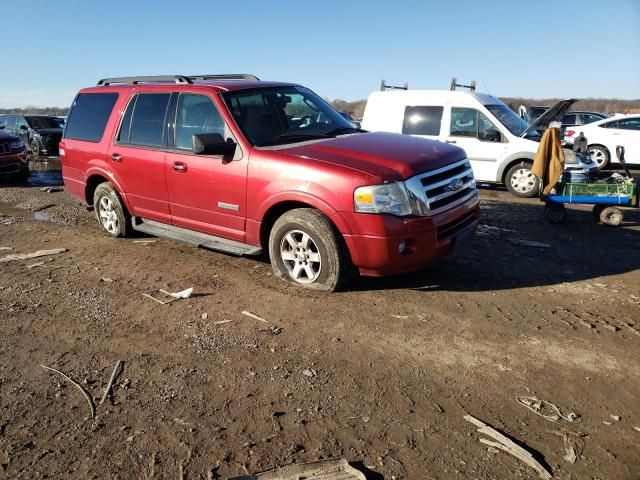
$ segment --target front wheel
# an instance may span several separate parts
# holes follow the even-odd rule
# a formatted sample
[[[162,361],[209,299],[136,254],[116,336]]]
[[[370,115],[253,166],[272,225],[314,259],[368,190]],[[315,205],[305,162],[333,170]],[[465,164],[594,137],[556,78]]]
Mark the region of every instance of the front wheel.
[[[535,176],[531,170],[532,166],[530,162],[523,161],[509,168],[505,176],[506,187],[512,195],[522,198],[531,198],[538,195],[540,187],[539,179]]]
[[[563,223],[566,219],[567,215],[565,206],[561,204],[548,203],[545,207],[545,215],[547,219],[550,223],[557,224]]]
[[[36,156],[40,156],[41,152],[40,143],[35,139],[31,141],[30,146],[30,150],[32,155],[38,157]]]
[[[346,286],[350,277],[350,264],[346,248],[339,234],[329,219],[317,210],[309,208],[300,208],[288,211],[278,218],[271,231],[269,239],[269,251],[271,262],[275,275],[293,284],[306,288],[328,291],[335,291]]]
[[[97,220],[108,235],[115,237],[126,237],[130,232],[131,226],[131,219],[116,190],[109,182],[99,184],[94,193],[94,208]]]
[[[610,155],[609,151],[604,146],[591,146],[588,148],[592,159],[597,165],[598,169],[601,170],[608,166],[610,161]]]

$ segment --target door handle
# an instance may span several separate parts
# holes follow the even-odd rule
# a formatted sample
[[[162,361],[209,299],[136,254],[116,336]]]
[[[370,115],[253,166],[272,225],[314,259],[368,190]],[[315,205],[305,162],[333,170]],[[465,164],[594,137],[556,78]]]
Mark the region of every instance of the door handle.
[[[187,166],[185,163],[181,162],[176,162],[174,163],[173,164],[173,170],[177,172],[183,173],[187,171]]]
[[[454,140],[446,140],[446,143],[452,144],[456,144],[457,142]]]
[[[114,162],[120,162],[122,161],[122,157],[121,155],[117,153],[113,153],[111,156],[111,160]]]

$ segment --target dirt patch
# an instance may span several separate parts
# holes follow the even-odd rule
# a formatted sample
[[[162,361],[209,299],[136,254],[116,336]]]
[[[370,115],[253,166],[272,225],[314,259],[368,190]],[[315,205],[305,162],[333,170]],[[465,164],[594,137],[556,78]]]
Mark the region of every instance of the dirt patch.
[[[220,478],[324,458],[347,457],[372,479],[465,478],[536,478],[535,472],[509,455],[488,450],[462,415],[470,413],[538,452],[558,478],[635,478],[639,477],[640,397],[640,215],[631,211],[623,228],[613,229],[594,224],[587,209],[572,209],[567,225],[547,225],[540,202],[515,200],[500,192],[482,191],[483,223],[478,235],[461,246],[456,255],[424,271],[388,279],[359,279],[347,293],[327,294],[296,289],[273,277],[269,264],[259,260],[232,257],[161,240],[147,245],[104,237],[92,215],[63,192],[45,193],[37,187],[5,186],[0,193],[0,247],[11,247],[2,255],[62,247],[70,250],[54,257],[6,263],[0,270],[0,478],[179,478]],[[39,364],[63,370],[99,400],[117,360],[125,360],[124,371],[115,382],[112,402],[98,405],[95,420],[78,389]],[[522,407],[514,400],[521,395],[535,395],[581,416],[577,423],[552,423]],[[194,286],[194,296],[163,306],[141,295],[157,289],[177,291]],[[567,463],[563,434],[585,444],[574,463]],[[45,220],[33,219],[34,208],[47,204]],[[549,247],[525,247],[511,240],[537,241]],[[267,324],[242,314],[243,309],[266,319]]]

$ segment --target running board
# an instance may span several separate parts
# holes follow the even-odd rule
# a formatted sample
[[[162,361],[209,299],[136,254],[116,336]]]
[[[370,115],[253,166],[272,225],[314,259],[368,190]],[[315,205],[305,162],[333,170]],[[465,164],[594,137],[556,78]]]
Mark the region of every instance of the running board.
[[[261,255],[262,249],[258,247],[227,239],[190,230],[139,217],[132,217],[132,226],[134,230],[155,236],[169,239],[196,246],[242,256],[247,255]]]

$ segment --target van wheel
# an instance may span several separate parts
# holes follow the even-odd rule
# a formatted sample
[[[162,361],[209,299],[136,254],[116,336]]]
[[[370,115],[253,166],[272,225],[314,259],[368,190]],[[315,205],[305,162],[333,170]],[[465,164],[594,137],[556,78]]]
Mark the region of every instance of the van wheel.
[[[605,147],[596,145],[588,147],[589,152],[593,161],[597,164],[599,171],[605,168],[609,165],[610,159],[610,155],[609,151]]]
[[[115,237],[124,237],[130,234],[131,228],[131,219],[116,190],[110,183],[106,182],[98,185],[94,194],[94,208],[97,220],[108,235]]]
[[[505,183],[507,188],[512,195],[522,198],[531,198],[536,196],[539,194],[540,184],[539,179],[535,176],[531,170],[532,166],[530,162],[523,161],[509,168],[505,176]]]
[[[278,218],[270,232],[269,241],[269,251],[271,262],[275,275],[296,285],[306,288],[328,291],[335,291],[347,285],[350,275],[350,264],[346,249],[339,234],[329,219],[317,210],[308,208],[300,208],[288,211]]]

